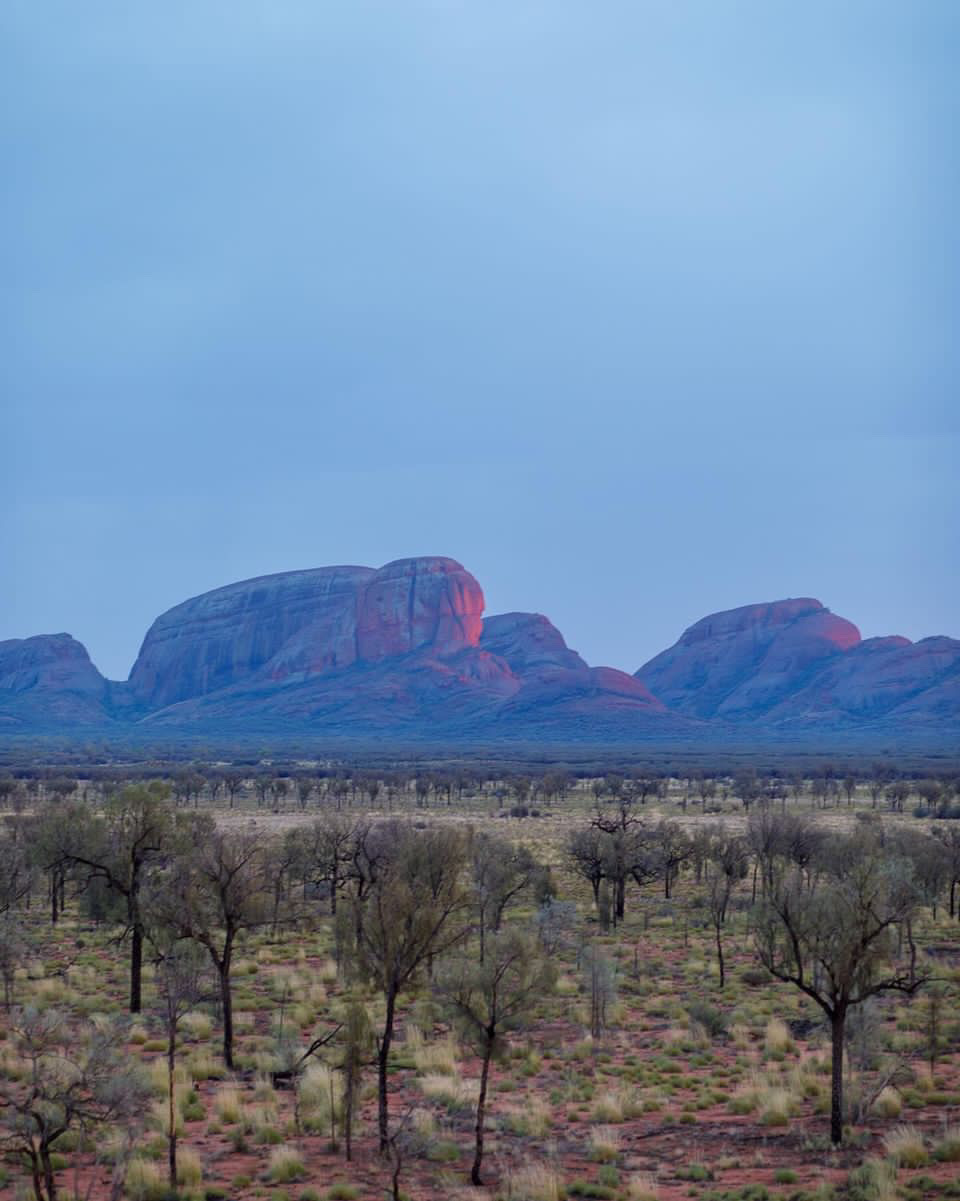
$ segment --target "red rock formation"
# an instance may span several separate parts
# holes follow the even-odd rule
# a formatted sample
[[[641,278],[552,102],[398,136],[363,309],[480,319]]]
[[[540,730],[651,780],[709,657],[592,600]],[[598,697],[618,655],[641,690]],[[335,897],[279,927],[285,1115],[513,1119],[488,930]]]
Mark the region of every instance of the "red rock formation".
[[[930,638],[916,644],[897,636],[862,641],[855,626],[825,609],[817,600],[804,599],[749,606],[708,616],[687,629],[675,645],[648,662],[637,674],[665,703],[686,715],[752,723],[813,723],[825,729],[846,723],[897,719],[941,721],[958,713],[955,698],[960,662],[960,643],[950,638]]]

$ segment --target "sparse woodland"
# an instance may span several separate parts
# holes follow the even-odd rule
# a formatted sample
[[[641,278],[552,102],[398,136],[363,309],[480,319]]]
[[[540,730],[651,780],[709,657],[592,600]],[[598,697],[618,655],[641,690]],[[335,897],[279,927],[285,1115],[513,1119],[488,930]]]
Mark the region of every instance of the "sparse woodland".
[[[641,1201],[923,1201],[960,1195],[960,807],[952,778],[908,778],[893,771],[707,775],[399,771],[194,765],[145,771],[27,772],[0,776],[0,1195],[22,1201],[408,1198],[549,1201],[578,1197]]]

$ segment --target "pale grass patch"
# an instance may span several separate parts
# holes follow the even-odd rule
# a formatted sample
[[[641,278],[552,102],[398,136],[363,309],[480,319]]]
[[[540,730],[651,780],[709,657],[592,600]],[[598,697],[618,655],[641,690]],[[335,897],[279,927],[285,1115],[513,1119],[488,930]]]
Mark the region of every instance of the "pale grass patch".
[[[186,1067],[194,1081],[202,1081],[222,1078],[226,1073],[225,1067],[220,1059],[205,1051],[201,1051],[187,1058]]]
[[[479,1093],[479,1080],[452,1077],[442,1074],[428,1074],[419,1078],[417,1082],[424,1095],[430,1099],[456,1109],[469,1109],[475,1106]]]
[[[213,1026],[212,1020],[208,1014],[198,1011],[191,1011],[184,1015],[180,1022],[181,1026],[191,1038],[197,1041],[205,1041],[211,1037]]]
[[[226,1085],[218,1090],[214,1098],[214,1109],[220,1120],[226,1124],[240,1123],[243,1115],[243,1099],[240,1090],[232,1085]]]
[[[606,1090],[595,1099],[591,1108],[591,1116],[594,1120],[604,1123],[619,1123],[623,1121],[625,1116],[624,1111],[623,1098],[621,1093],[613,1090]]]
[[[166,1096],[169,1091],[169,1079],[168,1064],[165,1058],[157,1058],[151,1062],[148,1071],[150,1087],[155,1094]],[[190,1076],[186,1068],[181,1062],[175,1065],[174,1076],[174,1084],[175,1094],[178,1098],[182,1093],[188,1091],[191,1083]]]
[[[305,1167],[302,1155],[296,1148],[289,1146],[275,1146],[270,1153],[268,1172],[269,1178],[275,1182],[289,1182],[297,1179],[305,1174]]]
[[[413,1056],[416,1069],[420,1074],[438,1074],[455,1075],[459,1069],[456,1053],[457,1047],[450,1036],[430,1042],[421,1041],[419,1046],[413,1048]]]
[[[545,1101],[534,1094],[524,1098],[522,1104],[511,1106],[504,1111],[504,1122],[512,1132],[524,1136],[544,1138],[552,1125],[552,1111]]]
[[[605,1125],[598,1125],[590,1130],[589,1141],[591,1158],[599,1162],[609,1163],[617,1159],[620,1151],[620,1132],[616,1127]]]
[[[189,1147],[183,1146],[177,1149],[177,1168],[176,1173],[177,1181],[180,1185],[195,1186],[201,1182],[203,1175],[203,1166],[199,1155]]]
[[[501,1189],[505,1201],[561,1201],[564,1194],[562,1179],[556,1169],[544,1163],[534,1162],[505,1172],[501,1182]]]
[[[886,1134],[883,1139],[884,1148],[888,1156],[900,1166],[908,1168],[915,1168],[923,1165],[928,1161],[928,1156],[921,1132],[916,1127],[908,1125],[899,1125]]]
[[[781,1019],[772,1016],[768,1021],[764,1033],[764,1047],[767,1055],[784,1055],[794,1050],[795,1045],[789,1029]]]
[[[657,1181],[651,1173],[639,1172],[631,1175],[627,1181],[626,1194],[628,1201],[658,1201],[659,1193]]]
[[[435,1117],[432,1111],[423,1107],[418,1107],[411,1113],[411,1125],[419,1136],[429,1138],[436,1133],[437,1125]]]
[[[889,1118],[895,1118],[900,1116],[902,1109],[902,1100],[898,1091],[890,1085],[884,1087],[874,1100],[871,1110],[880,1117]]]
[[[784,1126],[788,1124],[793,1108],[793,1102],[791,1094],[787,1088],[772,1086],[768,1086],[761,1090],[758,1098],[759,1106],[759,1115],[761,1123],[768,1126]]]
[[[874,1201],[899,1201],[900,1196],[896,1180],[896,1167],[889,1161],[873,1157],[865,1160],[850,1176],[856,1181],[860,1195],[867,1195]]]
[[[732,1044],[736,1049],[741,1050],[747,1049],[751,1043],[750,1031],[748,1027],[740,1023],[736,1023],[730,1027],[729,1033],[729,1037]]]
[[[127,1197],[134,1201],[151,1201],[164,1195],[168,1189],[168,1178],[165,1170],[158,1163],[136,1158],[129,1163],[125,1176],[124,1189]]]
[[[305,1126],[313,1132],[327,1131],[333,1121],[338,1120],[343,1111],[343,1083],[342,1074],[334,1071],[325,1064],[313,1061],[300,1079],[298,1086],[299,1100]]]

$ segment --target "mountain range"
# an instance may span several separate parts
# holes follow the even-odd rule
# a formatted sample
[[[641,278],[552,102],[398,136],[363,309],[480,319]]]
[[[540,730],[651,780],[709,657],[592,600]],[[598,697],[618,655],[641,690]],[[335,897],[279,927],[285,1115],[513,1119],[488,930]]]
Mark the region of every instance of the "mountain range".
[[[807,741],[838,732],[866,742],[891,742],[912,734],[945,746],[956,746],[960,725],[960,640],[938,635],[914,643],[903,637],[862,639],[856,626],[809,597],[750,605],[704,617],[635,673],[587,665],[545,616],[529,612],[484,616],[484,596],[476,579],[452,558],[399,559],[380,568],[341,566],[287,572],[234,583],[183,602],[155,619],[126,682],[103,678],[82,644],[66,633],[0,641],[0,734],[147,738],[195,734],[210,738],[286,736],[394,742],[526,742],[613,744],[659,741]]]

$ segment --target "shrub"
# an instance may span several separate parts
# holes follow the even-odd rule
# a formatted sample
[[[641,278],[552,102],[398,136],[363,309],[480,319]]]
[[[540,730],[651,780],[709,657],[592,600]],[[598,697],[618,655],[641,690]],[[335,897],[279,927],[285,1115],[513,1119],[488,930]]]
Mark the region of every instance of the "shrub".
[[[883,1143],[888,1156],[899,1166],[913,1168],[921,1166],[927,1162],[928,1156],[921,1133],[913,1126],[900,1125],[884,1136]]]
[[[632,1174],[627,1183],[627,1194],[628,1201],[658,1201],[659,1195],[657,1183],[654,1176],[649,1173],[639,1172]]]
[[[502,1191],[505,1201],[562,1201],[563,1194],[562,1181],[556,1170],[543,1163],[530,1163],[516,1170],[505,1172],[502,1183]]]
[[[342,1182],[338,1182],[331,1186],[327,1192],[326,1196],[328,1201],[356,1201],[361,1196],[358,1188],[348,1183]]]
[[[898,1195],[895,1170],[889,1162],[874,1158],[866,1160],[856,1169],[850,1173],[847,1182],[847,1190],[850,1201],[896,1201]]]
[[[202,1161],[197,1153],[188,1147],[179,1147],[177,1154],[177,1182],[181,1185],[194,1186],[200,1183],[203,1175]]]
[[[128,1166],[125,1179],[125,1190],[131,1201],[167,1201],[171,1196],[165,1168],[146,1160],[134,1158]],[[176,1194],[172,1193],[174,1200]]]
[[[794,1043],[788,1027],[781,1019],[772,1016],[769,1020],[765,1029],[764,1040],[765,1051],[770,1057],[781,1057],[794,1050]]]
[[[937,1144],[934,1153],[936,1159],[942,1162],[960,1162],[960,1127],[955,1126],[946,1129]]]
[[[275,1183],[282,1182],[289,1182],[299,1178],[305,1173],[305,1166],[300,1152],[293,1147],[285,1146],[275,1146],[271,1153],[268,1170],[269,1179]]]
[[[218,1090],[214,1100],[214,1107],[215,1111],[222,1121],[227,1124],[233,1124],[239,1122],[243,1115],[243,1105],[242,1096],[238,1089],[229,1085]]]
[[[608,1125],[599,1125],[592,1129],[589,1136],[590,1146],[590,1158],[598,1162],[607,1163],[615,1161],[619,1155],[620,1147],[620,1134],[616,1128]]]
[[[693,1001],[688,1005],[687,1010],[691,1021],[702,1027],[711,1039],[715,1039],[725,1034],[727,1025],[727,1018],[721,1011],[711,1004],[701,1001]]]
[[[902,1108],[902,1100],[898,1091],[890,1086],[885,1086],[875,1099],[872,1106],[873,1112],[882,1118],[894,1118],[900,1115]]]

